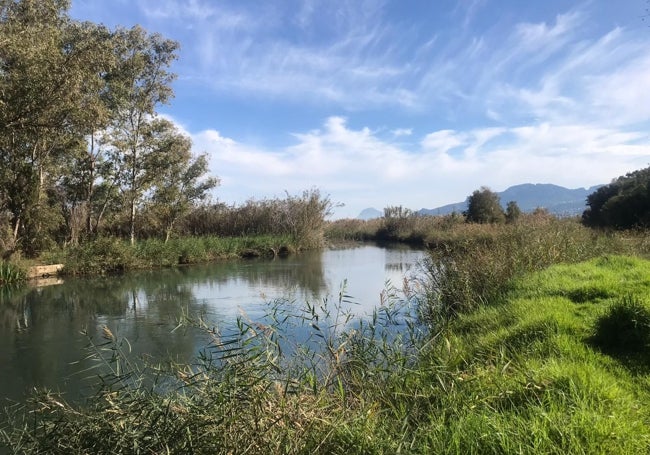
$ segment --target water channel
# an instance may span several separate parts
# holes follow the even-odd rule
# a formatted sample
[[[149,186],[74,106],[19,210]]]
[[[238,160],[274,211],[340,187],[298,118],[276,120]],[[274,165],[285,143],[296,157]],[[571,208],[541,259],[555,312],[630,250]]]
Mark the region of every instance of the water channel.
[[[270,260],[243,260],[125,274],[120,276],[85,278],[67,278],[60,284],[0,293],[0,407],[11,401],[23,401],[27,393],[35,387],[44,387],[63,392],[73,400],[90,387],[86,375],[78,373],[89,366],[81,362],[90,339],[82,331],[100,343],[103,327],[107,327],[117,336],[129,340],[133,355],[159,359],[172,358],[181,362],[190,362],[207,343],[203,332],[188,330],[174,330],[182,314],[202,315],[212,323],[222,325],[233,324],[239,314],[253,321],[263,317],[274,299],[286,298],[299,304],[304,301],[317,302],[327,299],[337,300],[341,285],[346,282],[345,292],[354,302],[352,310],[361,317],[370,314],[380,301],[380,295],[390,283],[398,287],[408,275],[414,272],[425,253],[402,246],[384,247],[364,244],[329,249]]]

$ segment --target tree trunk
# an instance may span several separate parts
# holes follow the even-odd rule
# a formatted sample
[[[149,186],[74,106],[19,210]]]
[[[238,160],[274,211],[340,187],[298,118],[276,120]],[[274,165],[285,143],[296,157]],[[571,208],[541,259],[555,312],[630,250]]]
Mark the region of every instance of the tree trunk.
[[[131,245],[135,245],[135,228],[136,208],[135,199],[131,197],[130,224],[130,239]]]

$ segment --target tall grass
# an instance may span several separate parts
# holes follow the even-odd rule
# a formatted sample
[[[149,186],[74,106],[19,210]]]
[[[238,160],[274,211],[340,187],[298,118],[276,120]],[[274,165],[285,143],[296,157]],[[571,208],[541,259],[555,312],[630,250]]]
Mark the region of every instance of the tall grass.
[[[332,204],[328,197],[324,196],[317,190],[310,190],[298,195],[287,194],[285,198],[279,198],[259,200],[250,200],[240,206],[230,206],[222,204],[200,207],[187,217],[181,229],[181,234],[197,236],[256,236],[265,235],[290,237],[293,244],[299,249],[309,249],[321,247],[323,243],[326,219],[331,214]]]
[[[138,363],[128,363],[128,344],[108,328],[103,341],[90,343],[89,350],[101,368],[102,388],[85,406],[73,406],[54,394],[44,393],[11,415],[13,426],[0,430],[0,440],[15,453],[320,453],[326,454],[427,453],[647,453],[650,449],[649,365],[650,261],[610,253],[650,254],[647,233],[603,234],[585,229],[574,221],[547,217],[510,225],[463,225],[427,233],[432,250],[422,277],[406,286],[403,295],[388,291],[374,315],[355,322],[346,310],[355,301],[342,289],[336,300],[302,304],[281,300],[271,303],[267,317],[255,321],[240,317],[234,327],[226,330],[186,314],[184,324],[199,328],[212,340],[192,365],[149,365],[142,371]],[[631,336],[618,339],[611,333],[623,330]]]
[[[219,330],[207,322],[190,318],[184,322],[201,328],[212,340],[193,365],[149,365],[146,371],[128,359],[128,344],[107,327],[103,338],[89,343],[89,352],[101,367],[102,389],[84,406],[73,406],[58,396],[44,391],[24,408],[12,410],[12,426],[0,430],[0,440],[14,453],[218,453],[229,454],[300,453],[345,454],[390,453],[546,453],[569,454],[600,453],[647,453],[650,449],[649,364],[634,361],[649,356],[646,326],[640,325],[642,344],[635,347],[632,360],[617,348],[614,352],[594,342],[613,318],[624,325],[650,310],[650,262],[616,255],[572,265],[558,265],[515,280],[501,305],[486,305],[461,314],[435,333],[425,333],[405,307],[391,304],[391,299],[363,324],[351,320],[345,309],[353,303],[343,290],[334,302],[325,301],[298,307],[296,302],[274,301],[266,318],[257,322],[241,317],[232,330]],[[402,302],[413,302],[414,294],[407,294]],[[297,338],[294,329],[304,329]]]
[[[119,272],[129,270],[200,263],[223,259],[264,256],[271,257],[297,250],[289,236],[268,236],[240,237],[236,238],[211,236],[178,238],[167,241],[153,238],[139,241],[134,245],[122,239],[110,237],[104,237],[49,254],[49,260],[64,263],[64,274],[90,274]]]
[[[584,227],[572,219],[559,219],[549,217],[542,219],[529,218],[521,223],[501,225],[462,224],[452,230],[439,232],[429,236],[430,256],[427,266],[428,288],[431,292],[429,310],[434,318],[438,316],[447,317],[456,313],[471,310],[483,304],[499,301],[509,286],[512,279],[528,273],[540,270],[557,263],[574,263],[609,253],[650,255],[650,237],[645,233],[632,232],[615,234],[598,232]]]
[[[0,261],[0,286],[7,285],[22,283],[26,280],[26,275],[24,271],[19,267],[14,264],[8,262]]]
[[[89,355],[96,360],[103,386],[84,408],[72,406],[61,397],[45,392],[36,396],[26,408],[12,415],[13,427],[0,432],[0,439],[16,453],[341,453],[365,453],[379,442],[366,439],[364,419],[350,420],[349,416],[364,407],[373,422],[379,423],[381,418],[372,402],[374,394],[381,394],[396,366],[413,366],[416,361],[416,330],[411,337],[396,337],[392,328],[395,324],[412,324],[414,320],[402,302],[387,294],[384,304],[366,321],[355,324],[347,308],[354,304],[343,289],[335,300],[297,306],[295,302],[278,300],[270,305],[268,314],[262,322],[238,318],[235,328],[220,330],[203,320],[186,317],[184,324],[199,328],[212,340],[192,365],[149,366],[144,369],[129,361],[127,343],[105,326],[103,340],[89,342]]]

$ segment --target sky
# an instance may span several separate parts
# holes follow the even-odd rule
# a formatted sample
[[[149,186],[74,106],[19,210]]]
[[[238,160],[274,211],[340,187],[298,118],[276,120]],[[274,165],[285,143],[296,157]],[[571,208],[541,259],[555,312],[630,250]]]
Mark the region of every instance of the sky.
[[[355,217],[364,209],[400,205],[415,210],[461,201],[482,185],[498,192],[520,183],[550,183],[576,189],[606,183],[623,174],[650,166],[650,18],[647,0],[535,1],[503,0],[72,0],[71,17],[117,27],[141,26],[180,43],[180,52],[171,69],[178,76],[173,86],[176,97],[157,110],[192,139],[194,152],[209,155],[211,173],[222,181],[211,197],[216,201],[234,204],[317,189],[337,205],[333,218]]]

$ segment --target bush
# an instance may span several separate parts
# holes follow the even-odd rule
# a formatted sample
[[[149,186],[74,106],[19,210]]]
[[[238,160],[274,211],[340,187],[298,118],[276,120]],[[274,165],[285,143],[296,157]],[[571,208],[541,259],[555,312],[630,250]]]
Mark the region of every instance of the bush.
[[[487,187],[480,187],[482,189],[474,191],[468,199],[468,208],[465,214],[468,222],[483,223],[503,223],[506,219],[505,214],[501,206],[499,196]]]

